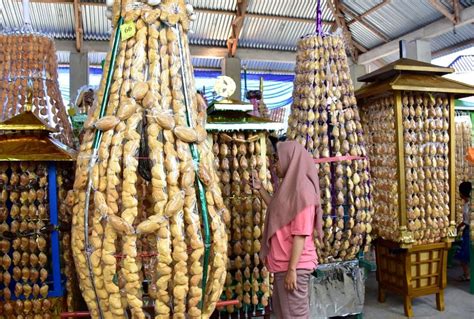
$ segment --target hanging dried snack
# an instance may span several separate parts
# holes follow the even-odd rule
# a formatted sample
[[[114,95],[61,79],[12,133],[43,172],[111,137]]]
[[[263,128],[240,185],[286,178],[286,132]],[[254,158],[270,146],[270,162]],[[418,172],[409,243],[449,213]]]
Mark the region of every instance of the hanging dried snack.
[[[68,146],[72,146],[72,130],[59,88],[58,77],[58,68],[55,45],[53,39],[44,35],[31,32],[18,32],[2,31],[0,34],[2,64],[9,67],[0,68],[0,79],[13,79],[8,81],[0,80],[0,122],[5,121],[26,111],[30,111],[58,132],[51,133],[55,138]],[[27,99],[32,100],[31,110],[25,107]]]
[[[362,118],[365,130],[369,133],[369,150],[374,187],[374,200],[385,204],[377,206],[373,224],[375,233],[382,238],[396,242],[423,244],[437,242],[448,236],[450,211],[449,207],[448,162],[448,142],[447,126],[449,113],[443,112],[449,108],[449,101],[446,95],[440,95],[435,98],[428,94],[407,91],[400,94],[401,120],[402,146],[405,157],[398,160],[405,165],[401,172],[405,175],[406,226],[401,224],[399,201],[401,201],[398,182],[394,182],[401,164],[397,162],[396,131],[396,111],[398,106],[394,95],[375,99],[363,106]]]
[[[187,35],[189,20],[184,0],[168,0],[157,4],[128,1],[115,1],[113,25],[119,25],[122,21],[136,30],[130,34],[122,33],[122,41],[118,42],[119,33],[115,32],[94,111],[89,117],[76,170],[74,215],[71,239],[75,263],[79,274],[81,290],[93,318],[108,317],[125,318],[128,308],[134,318],[145,318],[144,304],[150,297],[157,318],[182,317],[198,318],[211,316],[223,288],[226,270],[227,243],[222,214],[227,214],[218,187],[218,179],[213,165],[214,159],[197,108]],[[149,298],[143,294],[143,282],[148,279]]]
[[[342,37],[327,35],[309,35],[299,40],[298,45],[294,96],[287,134],[288,138],[299,142],[311,153],[318,162],[323,215],[325,216],[324,231],[325,235],[322,242],[316,241],[318,257],[321,263],[354,259],[359,251],[367,248],[371,241],[367,225],[371,223],[373,210],[368,160],[366,158],[365,143],[357,105],[354,95],[354,88],[349,75],[349,68]],[[363,222],[364,226],[360,231],[362,241],[352,240],[343,244],[337,233],[346,234],[352,230],[353,225],[344,225],[343,220],[348,220],[363,212],[367,217]],[[340,219],[332,220],[337,215]]]

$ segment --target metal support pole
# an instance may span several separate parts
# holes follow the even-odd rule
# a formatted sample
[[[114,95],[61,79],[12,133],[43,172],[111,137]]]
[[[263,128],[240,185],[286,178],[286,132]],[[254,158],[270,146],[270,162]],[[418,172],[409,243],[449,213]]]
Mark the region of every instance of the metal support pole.
[[[57,182],[57,168],[55,162],[48,162],[48,190],[50,214],[50,224],[56,228],[51,232],[51,243],[52,265],[53,289],[48,292],[48,297],[59,297],[63,296],[63,289],[61,281],[60,252],[59,233],[57,229],[58,223]]]

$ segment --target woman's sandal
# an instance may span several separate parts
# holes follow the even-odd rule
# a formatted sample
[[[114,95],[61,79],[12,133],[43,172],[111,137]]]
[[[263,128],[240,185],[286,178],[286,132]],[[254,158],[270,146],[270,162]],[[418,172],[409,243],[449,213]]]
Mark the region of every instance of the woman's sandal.
[[[463,282],[470,281],[470,278],[464,274],[462,275],[458,278],[458,281]]]

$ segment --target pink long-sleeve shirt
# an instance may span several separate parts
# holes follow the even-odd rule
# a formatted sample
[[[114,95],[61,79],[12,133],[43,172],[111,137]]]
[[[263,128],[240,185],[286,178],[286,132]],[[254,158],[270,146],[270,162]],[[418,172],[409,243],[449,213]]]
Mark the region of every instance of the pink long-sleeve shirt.
[[[278,230],[270,239],[270,250],[267,258],[268,270],[274,273],[288,271],[289,262],[291,258],[293,242],[293,236],[297,235],[306,236],[302,253],[296,267],[298,269],[307,269],[312,270],[316,268],[317,264],[317,258],[313,235],[315,224],[315,206],[308,206],[300,212],[292,222]]]

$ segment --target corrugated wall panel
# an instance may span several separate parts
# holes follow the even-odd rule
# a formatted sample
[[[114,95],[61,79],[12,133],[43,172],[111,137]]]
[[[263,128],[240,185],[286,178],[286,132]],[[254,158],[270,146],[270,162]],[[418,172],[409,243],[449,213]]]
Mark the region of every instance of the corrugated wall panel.
[[[84,40],[109,40],[111,35],[112,27],[111,22],[105,17],[106,11],[106,6],[90,5],[82,6],[82,20],[84,32]]]

